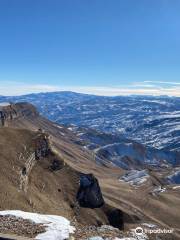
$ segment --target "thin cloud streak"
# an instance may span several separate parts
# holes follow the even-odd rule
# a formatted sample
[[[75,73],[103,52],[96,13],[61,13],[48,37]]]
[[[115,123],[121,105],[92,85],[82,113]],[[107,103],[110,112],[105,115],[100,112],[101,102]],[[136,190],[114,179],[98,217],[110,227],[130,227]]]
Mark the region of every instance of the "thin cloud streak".
[[[144,81],[144,83],[148,83],[159,84],[174,85],[180,85],[180,82],[176,82],[162,81],[154,81],[146,80],[148,81]]]

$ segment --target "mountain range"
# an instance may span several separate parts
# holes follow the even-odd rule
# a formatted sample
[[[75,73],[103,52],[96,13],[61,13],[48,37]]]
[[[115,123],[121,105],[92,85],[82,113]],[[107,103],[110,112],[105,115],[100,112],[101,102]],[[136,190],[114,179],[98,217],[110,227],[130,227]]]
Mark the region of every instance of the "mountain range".
[[[108,97],[74,93],[75,92],[54,92],[52,93],[46,93],[32,94],[15,97],[0,97],[0,102],[6,101],[19,102],[29,102],[35,105],[40,113],[45,117],[55,122],[66,125],[72,125],[94,129],[101,132],[124,136],[124,137],[154,148],[175,151],[180,151],[180,97],[156,96],[126,96]]]

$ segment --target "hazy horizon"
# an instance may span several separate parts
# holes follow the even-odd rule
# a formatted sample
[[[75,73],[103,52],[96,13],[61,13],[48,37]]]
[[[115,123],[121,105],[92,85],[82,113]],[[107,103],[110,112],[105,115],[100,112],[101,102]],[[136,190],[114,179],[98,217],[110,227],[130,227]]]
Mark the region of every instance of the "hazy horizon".
[[[47,91],[46,90],[42,91],[30,91],[17,94],[0,94],[0,96],[5,97],[12,97],[35,94],[42,94],[53,93],[57,93],[70,92],[80,94],[84,94],[98,96],[110,97],[127,96],[141,96],[150,97],[148,96],[157,97],[165,96],[170,97],[180,97],[180,95],[168,95],[163,93],[161,94],[146,94],[142,92],[138,93],[134,92],[136,93],[118,93],[118,91],[114,89],[114,91],[109,92],[109,88],[107,88],[106,92],[104,89],[99,91],[94,91],[89,89],[88,91],[79,90],[79,91],[74,89],[70,90],[66,89],[57,90]]]
[[[50,92],[55,92],[68,91],[80,93],[97,95],[104,96],[137,95],[148,95],[159,96],[163,95],[180,97],[180,83],[176,82],[171,82],[173,83],[168,82],[166,83],[162,81],[158,82],[144,81],[143,83],[135,83],[130,86],[126,85],[118,86],[114,87],[110,86],[101,87],[103,86],[62,86],[37,84],[32,85],[19,82],[3,81],[0,86],[0,95],[5,96],[17,96],[29,94],[33,93]],[[166,84],[166,87],[163,86]]]

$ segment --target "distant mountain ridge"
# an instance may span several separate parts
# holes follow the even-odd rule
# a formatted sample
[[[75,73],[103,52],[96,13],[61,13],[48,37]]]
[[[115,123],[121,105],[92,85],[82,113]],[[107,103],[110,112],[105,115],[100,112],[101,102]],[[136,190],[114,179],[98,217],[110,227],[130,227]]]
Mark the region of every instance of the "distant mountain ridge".
[[[53,92],[49,93],[43,93],[24,95],[23,96],[9,97],[0,96],[0,102],[10,101],[15,102],[29,102],[35,105],[42,115],[55,122],[66,125],[73,124],[79,127],[86,127],[95,129],[107,133],[111,133],[129,138],[151,147],[168,150],[179,151],[180,149],[180,98],[176,97],[158,96],[160,97],[148,96],[124,96],[110,97],[82,94],[71,92]]]

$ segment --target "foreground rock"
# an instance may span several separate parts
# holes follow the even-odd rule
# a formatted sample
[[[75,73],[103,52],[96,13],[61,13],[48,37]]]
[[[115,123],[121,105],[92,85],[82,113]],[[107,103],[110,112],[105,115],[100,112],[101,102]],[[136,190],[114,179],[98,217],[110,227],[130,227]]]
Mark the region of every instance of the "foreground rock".
[[[73,234],[74,239],[79,240],[87,239],[90,240],[95,240],[110,239],[114,239],[117,237],[121,237],[123,236],[123,232],[116,228],[112,227],[108,225],[102,225],[101,227],[91,226],[78,226],[76,227],[76,231],[74,235]]]
[[[45,232],[45,226],[42,225],[44,224],[36,224],[33,222],[29,220],[18,217],[18,218],[14,216],[10,215],[8,215],[4,216],[0,215],[0,233],[9,233],[27,237],[33,238],[37,235],[41,233]]]
[[[77,200],[79,204],[81,207],[94,208],[99,208],[103,206],[104,204],[104,200],[101,191],[98,181],[93,175],[94,174],[81,174],[80,181],[80,186],[77,195]]]

